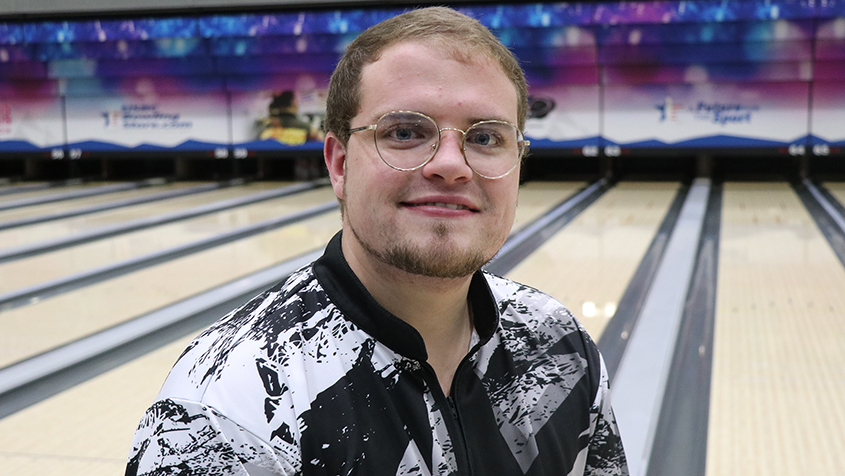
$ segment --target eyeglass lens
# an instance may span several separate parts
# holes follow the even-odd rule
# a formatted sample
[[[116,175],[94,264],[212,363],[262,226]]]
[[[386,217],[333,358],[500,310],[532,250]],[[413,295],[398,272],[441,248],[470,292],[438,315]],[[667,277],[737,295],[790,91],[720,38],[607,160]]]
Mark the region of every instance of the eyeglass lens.
[[[385,115],[378,121],[375,133],[376,147],[383,160],[394,168],[409,170],[419,167],[428,161],[437,150],[439,138],[439,128],[433,120],[421,114],[409,112],[396,112]],[[483,121],[475,124],[465,131],[463,138],[464,154],[470,167],[482,176],[495,177],[508,173],[520,159],[524,148],[524,141],[521,131],[511,124],[497,121]]]

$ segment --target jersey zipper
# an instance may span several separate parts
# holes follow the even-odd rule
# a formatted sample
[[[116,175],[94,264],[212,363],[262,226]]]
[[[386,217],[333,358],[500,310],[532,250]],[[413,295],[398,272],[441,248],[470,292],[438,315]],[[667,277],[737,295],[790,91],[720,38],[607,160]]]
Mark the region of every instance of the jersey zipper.
[[[466,440],[455,395],[458,387],[457,382],[461,369],[464,365],[463,360],[457,370],[453,379],[450,395],[446,396],[439,384],[436,374],[431,366],[427,363],[422,363],[433,395],[439,407],[443,409],[441,413],[445,421],[455,455],[455,459],[457,466],[457,474],[461,476],[469,476],[473,474]]]

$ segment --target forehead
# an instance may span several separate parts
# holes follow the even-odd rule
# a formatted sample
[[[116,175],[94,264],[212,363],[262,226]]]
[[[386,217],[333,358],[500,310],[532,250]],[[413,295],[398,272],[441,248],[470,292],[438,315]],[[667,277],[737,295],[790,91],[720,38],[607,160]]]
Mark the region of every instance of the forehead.
[[[438,120],[443,116],[456,116],[460,114],[470,114],[479,119],[501,119],[516,123],[517,117],[517,95],[515,86],[505,74],[498,62],[486,55],[465,51],[433,41],[409,41],[392,45],[386,48],[377,60],[366,65],[361,72],[359,115],[372,118],[393,110],[412,110],[426,113]]]

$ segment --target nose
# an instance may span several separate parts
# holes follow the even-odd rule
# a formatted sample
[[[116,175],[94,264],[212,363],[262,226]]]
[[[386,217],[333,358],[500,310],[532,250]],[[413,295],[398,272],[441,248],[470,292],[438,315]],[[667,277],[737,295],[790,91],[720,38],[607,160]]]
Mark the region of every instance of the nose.
[[[451,128],[442,128],[440,142],[434,156],[422,169],[423,175],[427,178],[435,179],[438,178],[448,183],[452,183],[471,180],[473,172],[466,161],[462,147],[462,131]]]

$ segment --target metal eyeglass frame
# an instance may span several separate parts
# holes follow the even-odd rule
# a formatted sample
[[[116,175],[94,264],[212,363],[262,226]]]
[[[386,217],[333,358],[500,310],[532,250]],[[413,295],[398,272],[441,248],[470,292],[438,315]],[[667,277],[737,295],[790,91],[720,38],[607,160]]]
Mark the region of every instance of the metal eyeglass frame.
[[[430,162],[434,157],[439,149],[442,131],[456,131],[462,134],[461,148],[462,155],[467,166],[477,175],[486,179],[498,179],[506,176],[518,167],[528,148],[530,141],[524,138],[524,134],[514,125],[507,121],[495,120],[485,120],[476,122],[467,128],[467,131],[479,124],[494,123],[506,124],[511,126],[523,135],[523,141],[524,145],[519,155],[512,168],[503,174],[496,176],[489,176],[481,174],[471,165],[467,159],[465,151],[465,143],[466,131],[460,129],[447,127],[441,129],[434,119],[427,115],[416,111],[397,110],[386,113],[379,117],[375,124],[349,129],[350,134],[367,130],[376,130],[380,121],[388,115],[397,113],[414,114],[424,117],[432,122],[438,131],[438,135],[437,140],[429,157],[420,164],[411,168],[403,168],[392,165],[384,159],[378,146],[377,137],[373,134],[374,144],[381,160],[388,166],[393,169],[400,171],[413,171],[421,168]]]

